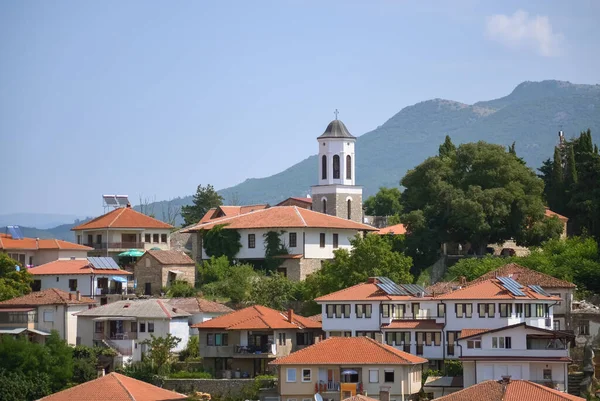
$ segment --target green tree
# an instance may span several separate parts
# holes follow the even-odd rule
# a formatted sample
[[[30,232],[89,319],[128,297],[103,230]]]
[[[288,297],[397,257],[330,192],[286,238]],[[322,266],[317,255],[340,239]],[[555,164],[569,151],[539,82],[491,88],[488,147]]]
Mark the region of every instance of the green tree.
[[[521,243],[529,246],[526,240],[537,236],[525,234],[537,223],[548,224],[544,217],[544,205],[542,199],[543,181],[536,176],[533,171],[499,145],[478,142],[460,145],[453,157],[431,157],[406,174],[400,183],[406,188],[402,195],[404,211],[403,221],[407,227],[407,241],[413,235],[418,237],[424,249],[439,249],[440,245],[446,242],[469,243],[478,254],[482,254],[489,243],[500,243],[514,237]],[[550,228],[538,231],[556,236],[561,235]]]
[[[215,208],[223,204],[223,197],[217,193],[212,185],[209,184],[205,187],[198,185],[196,194],[193,197],[193,204],[184,206],[181,209],[181,214],[184,220],[184,226],[186,226],[198,223],[201,219],[211,208]]]
[[[147,345],[149,349],[144,356],[151,364],[158,374],[164,374],[169,373],[172,363],[176,361],[176,358],[173,351],[182,340],[178,337],[174,336],[170,333],[167,333],[166,337],[157,337],[151,334],[151,339],[148,339],[141,342],[142,345]]]
[[[261,276],[258,272],[255,271],[252,265],[244,264],[228,266],[225,273],[219,280],[203,285],[201,289],[205,295],[216,298],[229,298],[234,304],[243,304],[249,302],[252,289]]]
[[[202,265],[198,268],[199,272],[200,280],[201,284],[208,284],[213,282],[217,282],[225,279],[227,275],[230,265],[229,259],[225,256],[216,257],[212,256],[210,260],[204,261]]]
[[[171,298],[186,297],[193,297],[197,295],[197,290],[185,280],[174,280],[167,288],[166,295]]]
[[[235,258],[242,246],[240,241],[241,237],[237,230],[227,229],[225,224],[220,224],[207,231],[205,229],[202,233],[203,237],[203,245],[207,255],[216,257],[225,256],[231,261]]]
[[[352,252],[342,249],[334,250],[334,259],[330,261],[325,261],[321,269],[307,277],[305,281],[305,299],[310,299],[343,289],[365,281],[370,277],[377,276],[385,276],[398,283],[413,283],[413,278],[410,271],[413,259],[400,253],[393,251],[390,237],[373,234],[368,234],[364,238],[358,235],[350,240],[352,247]]]
[[[268,231],[263,235],[264,239],[265,249],[265,260],[264,265],[266,272],[274,272],[285,260],[276,257],[282,255],[286,255],[289,253],[287,248],[281,240],[281,236],[286,232],[284,231]]]
[[[295,295],[295,284],[283,275],[279,274],[273,274],[275,275],[263,277],[255,283],[251,290],[250,301],[255,304],[261,305],[278,310],[285,310],[289,308],[292,302],[296,300]]]
[[[452,142],[450,136],[446,135],[444,143],[440,145],[438,155],[441,157],[449,157],[451,158],[455,156],[456,151],[456,147]]]
[[[20,371],[9,371],[0,369],[0,394],[0,401],[30,401],[37,400],[47,395],[51,394],[50,379],[48,375],[44,373],[40,373],[33,375],[28,375]]]
[[[465,258],[461,259],[455,264],[449,268],[443,281],[458,281],[460,277],[465,277],[469,282],[483,275],[488,272],[496,269],[510,262],[509,259],[490,256],[489,255],[482,258]],[[522,258],[515,262],[521,264]]]
[[[567,170],[565,182],[568,188],[576,184],[578,179],[577,174],[577,168],[575,158],[574,146],[571,146],[568,148],[566,166],[567,164]]]
[[[400,214],[402,210],[401,203],[400,204],[401,193],[398,188],[394,188],[380,187],[376,195],[370,197],[364,202],[365,212],[367,215],[374,216],[391,216]]]
[[[189,339],[185,349],[180,353],[180,360],[189,361],[200,360],[199,345],[199,336],[194,335],[189,337]]]
[[[6,253],[0,252],[0,301],[6,300],[28,294],[31,292],[31,285],[33,281],[32,276],[20,263],[10,258]]]

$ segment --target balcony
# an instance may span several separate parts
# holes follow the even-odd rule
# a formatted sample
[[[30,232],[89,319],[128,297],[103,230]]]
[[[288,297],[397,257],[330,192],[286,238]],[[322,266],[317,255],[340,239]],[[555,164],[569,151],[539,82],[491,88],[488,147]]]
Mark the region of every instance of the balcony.
[[[138,333],[136,332],[125,332],[121,333],[113,333],[109,335],[106,335],[102,333],[94,333],[93,338],[95,340],[134,340],[138,338]]]
[[[83,245],[91,247],[97,250],[101,250],[112,249],[117,250],[140,249],[144,249],[144,242],[103,242],[101,243],[91,243],[93,244],[88,243]]]
[[[260,345],[256,346],[250,345],[244,346],[238,345],[234,347],[234,353],[236,357],[264,358],[274,358],[277,354],[276,350],[276,346],[268,345]]]

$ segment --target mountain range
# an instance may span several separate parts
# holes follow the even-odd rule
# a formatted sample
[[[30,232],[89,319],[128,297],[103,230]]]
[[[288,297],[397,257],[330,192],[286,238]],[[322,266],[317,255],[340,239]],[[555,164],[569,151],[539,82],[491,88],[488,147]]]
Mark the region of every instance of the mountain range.
[[[380,186],[399,186],[399,182],[406,172],[437,152],[446,135],[450,135],[455,144],[482,141],[508,146],[515,141],[517,154],[533,169],[537,169],[545,159],[552,157],[554,147],[558,142],[558,131],[563,130],[567,139],[576,136],[580,131],[590,128],[598,144],[600,136],[600,85],[575,84],[563,81],[550,80],[538,82],[522,82],[508,95],[498,99],[477,102],[471,105],[444,99],[435,99],[422,102],[404,108],[379,127],[358,137],[356,145],[356,182],[364,188],[364,198],[376,193]],[[227,204],[277,203],[291,196],[305,197],[317,179],[317,159],[314,155],[278,173],[265,178],[250,178],[239,184],[219,191]],[[167,206],[167,200],[146,205],[160,219]],[[192,196],[183,196],[170,201],[172,205],[180,206],[192,203]],[[348,127],[355,136],[359,135]],[[322,132],[315,132],[315,138]]]

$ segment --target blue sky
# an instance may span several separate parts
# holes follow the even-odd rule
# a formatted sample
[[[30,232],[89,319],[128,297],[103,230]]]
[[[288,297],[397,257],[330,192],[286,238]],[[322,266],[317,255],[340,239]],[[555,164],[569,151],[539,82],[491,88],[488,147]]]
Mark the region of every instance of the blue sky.
[[[404,107],[431,98],[445,98],[468,103],[504,96],[522,81],[552,79],[591,84],[600,83],[599,1],[414,2],[398,1],[297,1],[189,1],[167,2],[145,1],[8,1],[0,2],[0,139],[4,168],[0,213],[28,212],[94,215],[100,214],[102,193],[123,193],[138,201],[139,195],[160,200],[193,193],[198,184],[212,183],[217,189],[231,186],[248,178],[272,175],[316,152],[316,140],[337,110],[352,133],[358,136],[375,128]]]

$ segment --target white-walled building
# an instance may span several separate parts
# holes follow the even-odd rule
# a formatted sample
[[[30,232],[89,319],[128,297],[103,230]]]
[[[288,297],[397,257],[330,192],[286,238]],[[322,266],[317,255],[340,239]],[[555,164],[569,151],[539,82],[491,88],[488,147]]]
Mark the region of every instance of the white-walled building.
[[[76,242],[93,248],[89,255],[116,257],[119,253],[131,249],[148,250],[155,248],[166,250],[170,249],[170,236],[173,226],[136,211],[129,206],[117,208],[96,218],[72,228],[76,236]]]
[[[110,347],[116,350],[122,358],[123,363],[140,361],[143,353],[147,351],[146,345],[139,344],[145,340],[150,340],[152,334],[156,337],[165,337],[168,333],[181,339],[177,347],[172,350],[179,353],[186,347],[189,340],[189,332],[188,321],[190,314],[159,299],[119,301],[82,312],[77,315],[77,335],[79,344],[89,346],[102,345]]]
[[[23,267],[27,266],[31,267],[62,259],[84,259],[92,248],[82,245],[56,239],[22,238],[14,239],[11,234],[0,233],[0,252],[4,252],[11,258],[19,262]]]
[[[77,313],[87,310],[95,305],[96,301],[86,297],[82,297],[79,292],[75,293],[70,293],[54,288],[38,292],[32,292],[27,295],[0,302],[0,335],[10,334],[15,335],[27,334],[34,341],[43,343],[52,330],[56,330],[61,338],[66,340],[71,345],[77,345]]]
[[[257,210],[236,216],[213,219],[206,223],[200,223],[184,231],[196,234],[194,257],[204,260],[210,259],[203,246],[202,239],[202,233],[213,228],[218,225],[224,225],[225,230],[236,230],[240,235],[241,248],[234,258],[245,261],[265,260],[265,235],[269,232],[276,232],[282,244],[286,247],[288,254],[280,256],[285,260],[279,271],[293,280],[301,280],[319,268],[323,260],[332,259],[334,250],[339,249],[351,249],[350,239],[357,234],[377,230],[373,227],[350,220],[317,212],[303,208],[292,206],[277,206],[269,208]]]
[[[33,276],[33,282],[32,287],[33,291],[38,291],[55,288],[68,292],[78,291],[83,295],[98,300],[100,304],[108,303],[109,299],[118,298],[127,292],[127,282],[132,273],[120,269],[111,258],[92,257],[88,259],[76,260],[57,260],[28,270]],[[105,261],[110,263],[110,268],[106,267]]]

